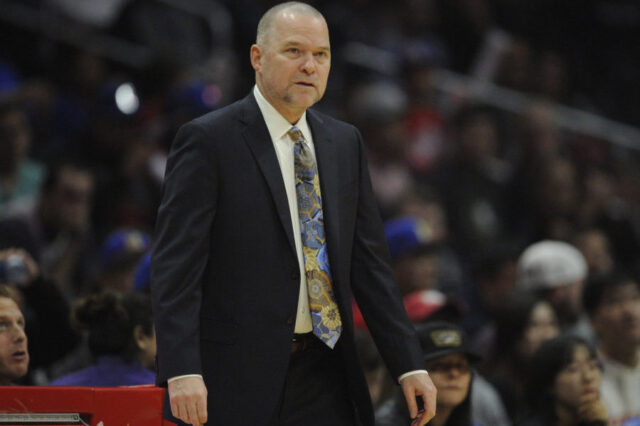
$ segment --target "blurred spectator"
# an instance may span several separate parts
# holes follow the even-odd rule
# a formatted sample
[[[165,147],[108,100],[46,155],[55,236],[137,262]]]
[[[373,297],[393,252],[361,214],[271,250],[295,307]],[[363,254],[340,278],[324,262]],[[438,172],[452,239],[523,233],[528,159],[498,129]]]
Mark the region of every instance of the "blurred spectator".
[[[419,290],[436,289],[439,270],[438,247],[438,237],[428,223],[417,218],[405,216],[385,222],[385,233],[391,256],[393,269],[402,294],[406,295]]]
[[[506,214],[505,193],[511,172],[507,163],[500,159],[498,154],[499,132],[494,111],[482,105],[472,105],[464,107],[457,112],[451,124],[454,141],[454,151],[452,157],[440,165],[437,178],[439,194],[442,194],[455,248],[463,258],[471,259],[478,253],[483,251],[489,244],[504,235],[506,230],[504,215]]]
[[[490,347],[489,356],[482,367],[487,377],[496,388],[504,403],[511,421],[515,424],[519,424],[524,415],[526,406],[525,391],[526,375],[532,354],[543,341],[558,335],[559,329],[556,314],[551,305],[543,299],[530,292],[516,292],[503,301],[503,308],[497,316],[495,326],[495,337],[493,342],[485,342],[485,346]]]
[[[582,308],[581,296],[584,281],[587,277],[587,265],[583,255],[573,246],[561,241],[544,240],[531,245],[522,253],[518,261],[517,282],[518,288],[525,289],[537,292],[552,304],[559,318],[561,330],[580,335],[592,341],[592,332]]]
[[[560,336],[543,342],[533,355],[528,371],[527,399],[533,413],[523,426],[606,426],[608,418],[605,406],[600,396],[601,373],[595,350],[584,340],[576,336]]]
[[[431,59],[412,60],[404,69],[404,81],[406,81],[406,92],[409,96],[409,105],[407,115],[407,125],[409,140],[405,161],[409,164],[414,173],[421,175],[427,175],[433,172],[445,151],[446,144],[445,129],[445,120],[435,104],[433,82],[435,72]],[[413,1],[412,3],[418,4],[422,2]]]
[[[434,322],[416,327],[424,355],[425,365],[438,390],[436,416],[427,424],[437,426],[463,425],[470,426],[475,424],[471,417],[471,386],[473,378],[473,374],[471,365],[478,360],[479,356],[472,352],[468,345],[467,339],[462,329],[453,324],[444,322]],[[376,424],[380,426],[396,426],[405,425],[411,422],[407,408],[403,401],[403,395],[399,394],[378,409],[376,413]]]
[[[18,306],[13,289],[5,285],[0,285],[0,386],[12,385],[14,381],[18,380],[27,374],[29,363],[29,355],[27,345],[27,337],[25,333],[25,320]]]
[[[44,178],[45,170],[42,165],[28,158],[31,142],[31,130],[25,113],[19,104],[11,101],[0,102],[0,218],[10,215],[23,214],[32,209]]]
[[[361,364],[362,364],[370,395],[374,409],[376,409],[390,397],[396,385],[394,381],[386,370],[382,359],[368,331],[361,329],[355,329],[355,340]]]
[[[605,274],[611,272],[614,266],[613,256],[611,252],[609,239],[605,233],[598,229],[592,228],[580,232],[576,234],[573,240],[576,247],[580,250],[586,261],[589,271],[589,276],[593,276]]]
[[[30,373],[27,382],[31,384],[46,384],[49,366],[73,350],[79,339],[69,323],[69,305],[53,281],[46,279],[41,273],[39,266],[27,252],[21,249],[3,249],[0,242],[0,284],[5,284],[11,287],[23,313],[26,325],[26,333],[29,339],[30,351]]]
[[[405,119],[408,103],[408,98],[406,94],[398,85],[388,82],[372,82],[357,88],[350,100],[349,113],[351,119],[361,132],[368,151],[367,153],[370,173],[375,195],[380,205],[384,217],[389,211],[395,208],[400,198],[412,188],[413,179],[405,162],[408,144],[408,137]]]
[[[149,384],[155,383],[155,374],[150,370],[154,368],[156,349],[156,340],[151,311],[151,304],[148,296],[135,293],[123,295],[111,292],[106,292],[78,300],[73,310],[73,319],[78,326],[88,330],[88,343],[90,351],[96,363],[87,368],[56,379],[50,385],[59,386],[115,386]]]
[[[517,252],[513,244],[506,243],[504,244],[496,244],[488,248],[479,258],[475,264],[473,275],[473,286],[467,286],[464,296],[471,310],[464,320],[465,329],[471,334],[474,348],[481,351],[484,356],[489,356],[490,344],[494,337],[494,321],[515,289],[516,285],[516,266]]]
[[[507,87],[515,90],[527,92],[532,88],[533,66],[534,59],[532,49],[529,43],[521,39],[515,39],[506,45],[499,58],[497,66],[494,72],[494,80],[498,85]]]
[[[509,223],[512,232],[521,244],[527,244],[538,239],[541,231],[538,229],[539,199],[536,195],[540,191],[541,175],[541,170],[546,169],[546,165],[561,157],[564,144],[563,135],[560,129],[555,123],[557,119],[554,110],[548,106],[540,103],[536,103],[525,111],[523,115],[506,121],[511,122],[514,128],[508,154],[514,165],[514,174],[509,185],[508,207],[510,212]]]
[[[448,221],[443,204],[439,198],[430,187],[416,185],[414,189],[401,199],[394,217],[402,217],[407,216],[412,217],[427,224],[432,234],[431,240],[434,247],[438,262],[437,289],[448,295],[460,296],[466,279],[465,273],[460,258],[451,246],[451,242]]]
[[[28,216],[16,218],[25,223],[28,228],[28,240],[34,241],[34,258],[38,259],[42,272],[56,283],[67,298],[72,298],[79,290],[93,267],[93,245],[92,224],[90,218],[94,180],[90,172],[83,166],[68,160],[63,160],[60,164],[51,169],[46,179],[34,210]]]
[[[626,420],[640,417],[640,285],[638,280],[617,271],[588,281],[583,296],[585,306],[598,339],[603,366],[602,385],[602,397],[607,406],[610,420],[614,424],[622,424]]]
[[[106,290],[112,290],[127,293],[133,291],[135,274],[138,267],[139,262],[150,247],[151,241],[151,237],[147,234],[135,229],[123,229],[112,232],[108,235],[101,249],[101,267],[95,278],[95,288],[91,290],[98,292]]]
[[[536,211],[533,225],[535,238],[569,240],[576,228],[577,210],[579,199],[577,174],[575,165],[568,160],[556,158],[545,163],[538,169],[536,179],[538,183],[533,195],[536,199]]]

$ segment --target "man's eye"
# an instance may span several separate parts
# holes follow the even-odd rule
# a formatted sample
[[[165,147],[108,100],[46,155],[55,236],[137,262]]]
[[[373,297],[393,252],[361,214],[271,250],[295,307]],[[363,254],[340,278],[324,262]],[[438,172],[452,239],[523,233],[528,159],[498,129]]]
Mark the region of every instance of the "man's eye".
[[[299,53],[299,49],[297,48],[290,48],[286,50],[288,51],[287,52],[295,54]]]

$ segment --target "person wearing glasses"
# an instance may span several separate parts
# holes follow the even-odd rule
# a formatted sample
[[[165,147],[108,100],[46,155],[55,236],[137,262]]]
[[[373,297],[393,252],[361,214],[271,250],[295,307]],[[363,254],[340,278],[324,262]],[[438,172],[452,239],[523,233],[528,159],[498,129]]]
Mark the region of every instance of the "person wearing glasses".
[[[426,425],[431,426],[482,426],[473,421],[471,411],[471,391],[474,374],[472,366],[482,358],[470,349],[468,339],[463,329],[452,323],[441,321],[416,325],[418,335],[424,358],[425,366],[437,390],[436,414]],[[376,412],[376,426],[403,426],[412,424],[403,396],[398,391],[397,395],[382,405]]]

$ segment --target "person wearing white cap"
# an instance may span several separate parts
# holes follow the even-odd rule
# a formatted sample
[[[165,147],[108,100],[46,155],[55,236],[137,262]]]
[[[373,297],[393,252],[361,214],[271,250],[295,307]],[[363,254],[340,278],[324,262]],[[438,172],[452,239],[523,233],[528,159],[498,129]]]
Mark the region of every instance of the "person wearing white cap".
[[[524,250],[517,263],[517,286],[521,288],[531,290],[541,294],[552,304],[558,315],[562,329],[573,334],[578,334],[588,339],[592,339],[592,333],[583,314],[581,299],[583,285],[588,273],[588,268],[584,257],[578,249],[566,242],[550,240],[544,240],[531,245]]]

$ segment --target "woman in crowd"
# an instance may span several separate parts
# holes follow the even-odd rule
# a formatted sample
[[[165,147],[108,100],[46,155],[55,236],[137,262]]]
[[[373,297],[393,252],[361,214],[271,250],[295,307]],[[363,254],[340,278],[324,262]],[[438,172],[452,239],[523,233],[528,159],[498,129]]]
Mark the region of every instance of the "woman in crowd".
[[[608,422],[606,408],[600,397],[601,371],[595,350],[586,340],[576,336],[560,336],[543,342],[531,358],[526,396],[530,406],[531,415],[524,425],[529,426],[606,426]]]
[[[479,426],[471,420],[471,389],[473,377],[471,364],[479,360],[479,356],[470,350],[466,335],[461,328],[451,323],[443,322],[434,322],[417,326],[417,330],[424,356],[425,365],[437,390],[437,401],[436,416],[426,425],[431,426]],[[399,392],[397,396],[383,404],[376,413],[376,426],[404,426],[410,424],[409,414],[403,396]]]
[[[518,424],[523,417],[526,405],[525,394],[525,387],[527,367],[530,357],[542,342],[558,335],[559,329],[557,317],[553,308],[549,303],[533,293],[527,292],[516,292],[506,302],[496,321],[495,338],[490,359],[484,366],[483,373],[495,387],[500,395],[509,416],[513,424]]]
[[[152,318],[151,304],[147,295],[137,293],[123,294],[111,292],[105,292],[82,299],[75,305],[72,314],[73,320],[80,328],[88,331],[88,345],[95,362],[92,366],[56,379],[51,385],[82,386],[117,386],[153,384],[155,380],[153,369],[156,350],[156,341]]]

